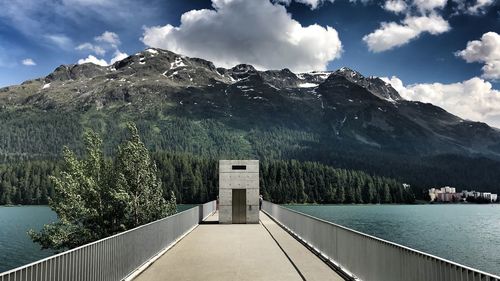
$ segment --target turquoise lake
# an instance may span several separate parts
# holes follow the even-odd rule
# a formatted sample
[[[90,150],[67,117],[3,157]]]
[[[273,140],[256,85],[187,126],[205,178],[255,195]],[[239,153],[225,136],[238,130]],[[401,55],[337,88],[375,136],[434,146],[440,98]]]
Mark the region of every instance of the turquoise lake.
[[[0,206],[0,273],[38,260],[54,254],[52,251],[45,250],[41,250],[38,244],[33,243],[27,234],[28,229],[34,229],[38,230],[42,228],[44,224],[56,221],[58,216],[47,206],[26,206],[4,207]],[[185,205],[178,205],[178,211],[182,211],[197,205]]]
[[[500,275],[500,205],[324,205],[320,206],[312,205],[287,205],[289,208],[349,227],[372,235],[429,253],[488,272]],[[24,206],[20,207],[0,207],[0,273],[7,270],[44,258],[53,252],[40,250],[39,246],[31,242],[26,233],[30,228],[39,229],[42,225],[57,220],[56,216],[47,206]],[[186,209],[194,205],[180,205],[179,210]]]
[[[23,206],[21,207],[0,207],[0,272],[8,270],[46,257],[52,254],[52,251],[45,250],[41,250],[38,244],[33,243],[27,234],[28,229],[41,229],[44,224],[57,221],[57,216],[51,209],[45,206]]]
[[[493,274],[500,275],[500,205],[447,204],[449,205],[325,205],[319,206],[309,205],[287,205],[289,208],[369,234],[416,249]]]

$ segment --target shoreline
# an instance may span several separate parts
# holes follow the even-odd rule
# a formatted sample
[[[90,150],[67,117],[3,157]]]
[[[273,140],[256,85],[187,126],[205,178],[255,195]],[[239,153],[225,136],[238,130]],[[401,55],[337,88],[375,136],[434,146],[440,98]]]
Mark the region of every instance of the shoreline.
[[[285,206],[289,205],[304,206],[404,206],[427,205],[500,205],[500,202],[484,203],[465,202],[457,203],[445,203],[425,202],[427,203],[419,202],[414,203],[382,203],[378,204],[368,203],[361,203],[363,204],[357,203],[343,204],[329,203],[325,204],[311,203],[288,203],[278,204]]]

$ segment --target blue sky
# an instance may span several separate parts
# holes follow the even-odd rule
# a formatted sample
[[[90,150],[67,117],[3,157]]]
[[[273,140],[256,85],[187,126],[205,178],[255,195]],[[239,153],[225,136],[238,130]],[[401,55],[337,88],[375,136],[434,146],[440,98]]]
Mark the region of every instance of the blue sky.
[[[115,57],[120,58],[151,46],[166,48],[191,56],[198,56],[214,61],[217,65],[228,67],[236,63],[251,63],[261,68],[289,68],[295,71],[331,70],[346,66],[368,75],[383,77],[407,98],[432,102],[466,118],[500,124],[500,100],[499,95],[500,82],[500,4],[498,0],[274,0],[184,0],[180,1],[142,0],[0,0],[0,87],[47,75],[59,65],[91,61],[107,65]],[[468,94],[494,105],[481,108],[461,108],[456,104]]]

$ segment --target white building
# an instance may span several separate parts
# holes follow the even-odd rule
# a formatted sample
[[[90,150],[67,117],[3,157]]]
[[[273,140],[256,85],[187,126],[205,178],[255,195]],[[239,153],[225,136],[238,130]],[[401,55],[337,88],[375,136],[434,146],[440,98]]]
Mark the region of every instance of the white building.
[[[491,201],[492,202],[496,202],[498,198],[497,194],[495,194],[488,192],[484,192],[486,193],[482,193],[482,197]]]
[[[467,198],[468,197],[478,198],[482,198],[490,200],[492,202],[496,202],[498,198],[497,194],[492,193],[488,192],[483,192],[471,191],[463,190],[462,193],[463,197]]]
[[[441,192],[446,193],[456,193],[456,189],[453,187],[446,186],[441,188]]]
[[[491,200],[492,202],[496,202],[498,199],[498,198],[497,194],[491,194]]]

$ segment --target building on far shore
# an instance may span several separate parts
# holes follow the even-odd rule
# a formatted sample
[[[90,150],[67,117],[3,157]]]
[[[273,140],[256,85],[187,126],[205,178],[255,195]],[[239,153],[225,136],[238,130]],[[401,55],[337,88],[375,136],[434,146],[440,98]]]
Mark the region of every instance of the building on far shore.
[[[498,200],[498,195],[496,194],[491,194],[491,198],[490,198],[492,202],[497,202]]]
[[[487,192],[483,192],[471,191],[463,190],[462,193],[462,197],[467,198],[471,197],[475,199],[481,198],[484,199],[488,200],[491,202],[496,202],[498,199],[498,195],[493,193]]]
[[[455,202],[466,201],[467,198],[473,198],[472,202],[480,202],[484,203],[486,201],[493,202],[497,202],[498,198],[497,194],[492,193],[488,192],[484,192],[470,191],[464,190],[460,192],[456,192],[456,188],[447,186],[439,188],[432,188],[428,190],[431,203],[432,202]]]
[[[462,198],[462,193],[458,193],[456,192],[456,188],[447,186],[439,188],[433,188],[429,189],[429,196],[431,200],[431,202],[457,202],[461,200]]]

